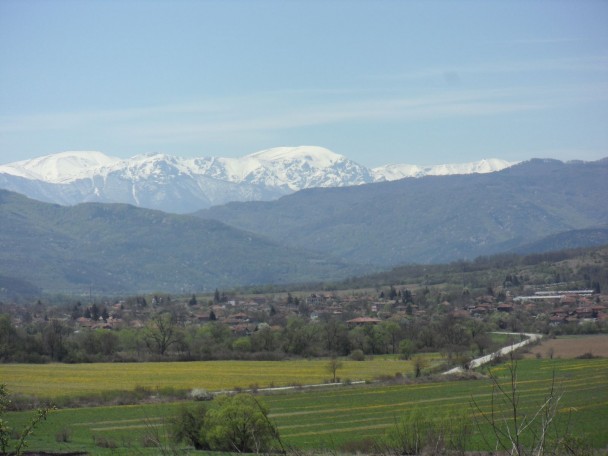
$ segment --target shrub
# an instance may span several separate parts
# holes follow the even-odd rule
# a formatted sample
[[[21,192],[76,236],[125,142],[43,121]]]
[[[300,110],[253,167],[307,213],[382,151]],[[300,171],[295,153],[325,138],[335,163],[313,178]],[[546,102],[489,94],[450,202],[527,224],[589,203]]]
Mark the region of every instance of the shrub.
[[[55,436],[55,438],[56,442],[63,443],[67,443],[71,441],[71,434],[72,434],[70,429],[66,427],[64,427],[58,431]]]
[[[352,361],[363,361],[365,360],[365,356],[364,352],[360,349],[356,349],[352,351],[350,356]]]
[[[204,389],[195,388],[190,391],[189,396],[191,398],[196,401],[208,401],[213,399],[213,394]]]
[[[93,434],[93,439],[95,446],[102,448],[114,449],[118,447],[117,443],[114,441],[104,436],[94,435]]]
[[[587,352],[583,354],[576,357],[576,359],[593,359],[597,357],[593,355],[592,352]]]
[[[405,454],[440,454],[455,451],[463,454],[471,435],[472,431],[469,417],[462,413],[449,414],[441,419],[432,417],[418,409],[407,414],[388,431],[384,444],[385,449],[390,453]]]
[[[180,410],[173,423],[172,429],[170,430],[171,440],[175,443],[185,442],[193,446],[198,450],[210,449],[204,438],[203,432],[205,417],[207,413],[207,408],[204,404],[200,404],[195,407],[189,408],[185,407]]]
[[[278,439],[278,431],[268,418],[268,409],[251,394],[239,394],[234,396],[224,396],[218,399],[218,407],[208,411],[204,421],[203,433],[206,441],[212,450],[238,452],[266,452],[271,450],[273,445]]]

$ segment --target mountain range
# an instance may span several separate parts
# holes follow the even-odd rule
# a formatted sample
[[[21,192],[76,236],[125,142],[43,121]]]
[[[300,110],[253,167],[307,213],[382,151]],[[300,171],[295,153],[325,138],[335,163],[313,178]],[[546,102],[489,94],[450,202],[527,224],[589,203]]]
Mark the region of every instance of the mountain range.
[[[223,222],[236,228],[263,235],[280,244],[329,254],[349,263],[368,264],[384,267],[408,263],[439,263],[510,251],[558,233],[608,225],[608,159],[591,162],[563,162],[556,160],[536,159],[521,163],[495,173],[439,176],[428,176],[418,179],[406,179],[345,188],[308,189],[268,202],[231,203],[199,211],[198,216]]]
[[[345,187],[303,189],[271,201],[232,202],[186,215],[174,214],[122,204],[90,203],[67,206],[36,201],[13,192],[0,189],[0,298],[3,294],[52,292],[85,293],[92,287],[99,293],[115,294],[150,291],[182,292],[207,291],[220,287],[335,280],[404,264],[449,262],[502,252],[524,252],[608,243],[608,159],[591,162],[569,162],[535,159],[493,173],[420,177]]]
[[[0,166],[0,187],[42,201],[66,205],[72,205],[85,202],[122,203],[174,213],[187,213],[234,201],[268,201],[303,189],[352,186],[429,175],[445,175],[495,172],[515,164],[503,160],[491,159],[470,163],[428,166],[406,165],[390,165],[369,169],[325,148],[309,146],[296,147],[282,147],[265,150],[239,158],[206,157],[198,158],[182,158],[161,154],[140,155],[127,159],[112,158],[100,152],[65,152]]]

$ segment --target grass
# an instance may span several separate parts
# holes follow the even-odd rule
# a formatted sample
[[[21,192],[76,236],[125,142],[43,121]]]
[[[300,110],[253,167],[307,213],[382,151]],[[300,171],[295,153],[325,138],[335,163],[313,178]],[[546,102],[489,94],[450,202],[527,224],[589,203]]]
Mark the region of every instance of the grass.
[[[276,423],[285,443],[302,449],[340,449],[344,444],[369,438],[380,439],[401,417],[415,409],[431,417],[443,417],[465,412],[474,419],[473,399],[484,412],[491,409],[491,383],[487,380],[463,380],[449,382],[443,381],[401,385],[361,385],[327,389],[283,392],[266,396],[262,399],[269,407],[272,421]],[[31,439],[31,448],[68,451],[87,450],[99,454],[125,454],[153,452],[142,447],[146,434],[165,431],[166,423],[182,404],[149,404],[136,406],[104,407],[57,410]],[[562,426],[568,424],[574,434],[587,440],[596,448],[605,448],[608,444],[608,378],[608,359],[574,360],[544,360],[526,359],[518,362],[518,385],[524,410],[532,411],[543,400],[555,371],[558,387],[565,391],[558,414]],[[11,423],[24,423],[30,413],[22,412],[6,414]],[[56,442],[55,436],[64,429],[70,430],[71,441],[67,443]],[[507,372],[506,366],[497,366],[493,371],[504,379]],[[96,447],[94,441],[116,445],[115,449]],[[482,446],[478,436],[469,445],[473,450]]]

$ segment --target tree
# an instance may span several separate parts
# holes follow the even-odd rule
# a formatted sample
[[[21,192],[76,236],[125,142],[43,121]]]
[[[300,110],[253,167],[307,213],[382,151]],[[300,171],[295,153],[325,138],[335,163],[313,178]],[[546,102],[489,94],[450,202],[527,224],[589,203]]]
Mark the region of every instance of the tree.
[[[390,345],[392,354],[395,354],[398,344],[399,335],[401,328],[398,323],[392,320],[387,320],[382,322],[379,326],[382,330],[386,338]]]
[[[17,345],[17,332],[9,318],[5,315],[0,315],[0,361],[5,361],[10,360],[15,349]]]
[[[336,356],[332,356],[329,361],[326,367],[327,371],[331,374],[332,374],[332,382],[336,384],[336,378],[337,378],[336,374],[338,369],[342,368],[343,364]]]
[[[399,345],[399,349],[402,359],[408,360],[412,357],[411,356],[415,351],[414,343],[411,340],[405,339],[401,341]]]
[[[163,314],[158,314],[152,317],[144,331],[144,341],[146,345],[151,352],[163,356],[169,348],[180,340],[181,336],[170,314],[165,313]]]
[[[394,300],[397,298],[397,292],[394,286],[391,285],[389,291],[389,299]]]
[[[424,368],[425,369],[427,367],[428,363],[427,359],[423,356],[417,356],[413,358],[414,369],[415,373],[415,377],[417,378],[421,376]]]
[[[269,352],[274,351],[277,347],[277,339],[274,331],[269,325],[265,324],[259,327],[251,336],[251,344],[253,351],[265,351]]]
[[[197,300],[195,295],[193,294],[188,303],[191,306],[196,306],[197,304]]]
[[[331,318],[325,322],[322,327],[321,335],[324,339],[326,349],[328,353],[334,353],[347,354],[349,350],[348,336],[346,325],[335,318]]]
[[[66,348],[64,342],[64,337],[67,333],[67,329],[59,320],[51,320],[45,327],[42,334],[42,339],[45,352],[54,360],[61,361],[66,353]]]
[[[205,418],[203,431],[204,439],[212,450],[245,453],[257,453],[271,451],[274,442],[278,442],[278,431],[268,418],[268,409],[251,394],[239,394],[231,397],[224,396],[217,399],[218,406],[208,411]]]
[[[5,384],[0,384],[0,453],[3,454],[23,455],[23,451],[27,446],[27,439],[34,431],[38,424],[42,421],[46,420],[51,409],[47,407],[37,409],[34,415],[23,429],[19,432],[15,432],[2,417],[10,402],[7,390]],[[9,444],[13,434],[17,437],[13,451],[9,454]]]
[[[100,312],[98,306],[95,304],[93,304],[90,309],[90,311],[91,319],[94,321],[98,321],[100,316]]]
[[[172,420],[171,437],[175,443],[185,442],[193,446],[197,450],[209,450],[209,446],[205,440],[203,431],[204,427],[204,422],[207,412],[207,408],[205,404],[200,404],[193,408],[188,408],[184,407],[179,411],[177,416]]]

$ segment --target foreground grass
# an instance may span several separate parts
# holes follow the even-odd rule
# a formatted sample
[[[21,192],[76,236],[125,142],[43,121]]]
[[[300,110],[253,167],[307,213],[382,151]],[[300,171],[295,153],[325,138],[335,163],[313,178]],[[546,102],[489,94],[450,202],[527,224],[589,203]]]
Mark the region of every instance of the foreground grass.
[[[487,380],[463,380],[394,385],[361,385],[310,391],[306,390],[285,392],[265,396],[261,399],[266,403],[285,443],[298,448],[339,450],[344,444],[369,439],[379,440],[405,415],[416,409],[430,417],[462,416],[463,412],[472,426],[480,416],[471,405],[474,400],[485,413],[491,410],[491,383]],[[157,450],[144,447],[146,442],[152,434],[165,434],[172,417],[182,404],[150,404],[134,406],[105,407],[57,410],[30,440],[32,449],[71,451],[89,451],[94,454],[158,454]],[[608,359],[574,360],[529,360],[521,360],[518,365],[518,386],[521,393],[520,402],[525,411],[535,410],[544,399],[555,371],[558,388],[564,391],[558,414],[560,430],[568,426],[573,434],[589,442],[596,448],[606,448],[608,444],[608,376]],[[7,413],[8,420],[16,424],[25,422],[29,413]],[[468,444],[470,449],[484,448],[480,434],[476,433]],[[493,371],[504,379],[507,372],[506,366],[498,366]],[[56,442],[62,434],[69,434],[69,442]],[[489,433],[488,427],[482,427],[482,432]]]

